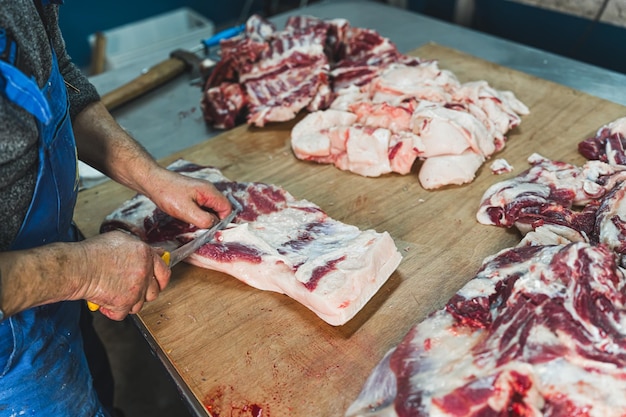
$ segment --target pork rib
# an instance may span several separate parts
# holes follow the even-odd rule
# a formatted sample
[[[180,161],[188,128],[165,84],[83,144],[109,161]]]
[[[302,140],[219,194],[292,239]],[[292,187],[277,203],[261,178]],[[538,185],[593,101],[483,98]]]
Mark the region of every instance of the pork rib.
[[[285,190],[274,185],[259,183],[242,183],[231,181],[214,168],[200,166],[179,159],[168,168],[183,174],[211,181],[221,192],[231,195],[241,203],[243,210],[229,227],[217,233],[215,240],[205,245],[185,261],[200,267],[227,273],[255,288],[283,293],[304,305],[330,325],[343,325],[358,313],[395,270],[401,261],[401,256],[388,232],[379,233],[371,229],[362,231],[355,227],[330,218],[320,207],[306,200],[297,200]],[[101,232],[117,229],[127,230],[147,242],[170,250],[188,241],[202,231],[165,215],[145,196],[137,195],[106,217],[101,227]]]

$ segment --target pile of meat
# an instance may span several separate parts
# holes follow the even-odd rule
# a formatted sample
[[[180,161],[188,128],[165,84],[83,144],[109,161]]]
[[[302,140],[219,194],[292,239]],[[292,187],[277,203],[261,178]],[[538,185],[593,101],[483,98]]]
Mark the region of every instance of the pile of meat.
[[[476,276],[452,297],[444,307],[413,327],[398,346],[391,350],[373,371],[359,395],[347,412],[346,416],[581,416],[616,417],[626,415],[626,329],[625,221],[624,186],[626,168],[623,164],[626,124],[625,117],[600,128],[595,136],[579,143],[579,151],[590,160],[582,168],[533,155],[530,159],[532,167],[517,177],[494,185],[485,192],[477,216],[481,223],[506,227],[516,226],[525,237],[519,245],[487,258]]]
[[[510,92],[497,91],[483,81],[461,84],[451,72],[439,69],[436,62],[430,61],[413,66],[402,64],[390,65],[369,83],[360,87],[352,87],[342,90],[329,109],[310,113],[292,129],[291,144],[294,153],[299,159],[332,164],[341,169],[372,177],[393,172],[408,175],[417,159],[422,161],[418,176],[421,185],[427,189],[435,189],[445,185],[469,183],[473,180],[476,172],[486,160],[505,146],[505,134],[520,123],[519,114],[528,114],[528,109]]]
[[[215,168],[199,166],[184,160],[177,160],[169,169],[212,182],[220,191],[235,198],[244,207],[229,227],[217,233],[215,239],[187,258],[186,262],[204,268],[224,272],[255,288],[283,293],[304,305],[331,325],[342,325],[352,318],[380,288],[399,265],[402,258],[388,232],[379,233],[371,229],[362,231],[355,227],[330,218],[320,207],[306,200],[297,200],[285,190],[271,184],[234,182],[225,177]],[[137,195],[106,217],[101,227],[101,232],[119,229],[126,230],[153,245],[171,250],[190,240],[203,231],[164,214],[145,196]]]
[[[606,245],[620,257],[622,266],[626,266],[626,169],[623,144],[626,130],[626,118],[621,118],[600,128],[595,136],[579,143],[579,151],[589,160],[581,167],[558,161],[553,161],[536,154],[529,156],[530,168],[516,177],[493,185],[484,194],[477,215],[478,221],[483,224],[504,227],[515,227],[525,236],[523,241],[534,244],[559,244],[571,242],[583,242]]]
[[[352,27],[344,19],[324,20],[306,16],[291,17],[283,31],[277,31],[273,24],[253,15],[247,22],[245,36],[224,41],[221,45],[222,58],[206,84],[202,104],[205,120],[215,127],[229,128],[244,121],[259,126],[269,122],[292,120],[303,108],[310,113],[296,125],[291,134],[292,148],[296,158],[328,164],[365,176],[377,176],[392,172],[408,174],[417,159],[423,161],[418,177],[424,188],[433,189],[449,184],[462,184],[472,181],[478,168],[505,145],[505,134],[520,123],[520,115],[528,114],[528,109],[512,92],[495,90],[484,81],[461,83],[452,72],[440,69],[436,61],[425,61],[399,53],[394,44],[374,31]]]
[[[221,58],[205,84],[202,105],[205,120],[213,127],[227,129],[245,121],[256,126],[263,126],[268,122],[277,122],[291,120],[303,109],[313,111],[327,108],[334,98],[333,90],[352,85],[360,85],[369,81],[387,64],[395,62],[417,64],[418,60],[399,53],[390,41],[371,30],[351,27],[345,19],[323,20],[309,16],[295,16],[290,18],[282,31],[276,29],[274,24],[257,15],[249,17],[243,36],[220,41]]]

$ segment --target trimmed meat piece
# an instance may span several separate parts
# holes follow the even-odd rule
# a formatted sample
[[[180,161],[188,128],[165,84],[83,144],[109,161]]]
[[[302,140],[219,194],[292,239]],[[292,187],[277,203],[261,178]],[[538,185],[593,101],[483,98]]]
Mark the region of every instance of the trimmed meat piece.
[[[416,110],[412,117],[412,129],[415,134],[419,135],[424,145],[423,157],[428,158],[432,156],[451,155],[459,155],[469,150],[479,155],[484,159],[492,155],[495,150],[493,139],[482,123],[469,113],[452,109],[433,103],[422,103]]]
[[[334,163],[338,156],[345,153],[347,136],[347,128],[355,122],[357,118],[353,113],[335,110],[311,112],[297,124],[293,128],[291,134],[291,146],[294,153],[299,159],[315,161],[321,163]]]
[[[484,161],[484,157],[470,150],[454,155],[444,155],[432,156],[424,160],[419,171],[418,177],[421,185],[426,189],[436,189],[446,185],[459,185],[471,182],[475,178],[475,174]]]
[[[519,125],[521,121],[520,115],[525,115],[529,114],[529,110],[527,106],[517,99],[513,93],[509,91],[499,91],[488,85],[487,81],[475,81],[466,83],[454,92],[454,101],[462,103],[471,103],[476,105],[484,111],[489,121],[494,124],[496,129],[499,133],[504,134]]]
[[[419,137],[407,131],[396,133],[384,127],[368,126],[357,124],[358,116],[354,113],[330,109],[312,113],[303,118],[292,130],[291,145],[294,153],[299,159],[321,163],[331,163],[340,169],[353,172],[363,176],[376,177],[393,171],[404,174],[409,172],[422,147]]]
[[[598,160],[615,165],[626,165],[626,117],[616,120],[598,129],[595,136],[582,141],[578,146],[579,152],[589,160]]]
[[[211,181],[220,191],[237,199],[244,208],[228,228],[218,232],[214,239],[184,261],[197,266],[226,273],[255,288],[283,293],[304,305],[329,324],[341,325],[353,318],[386,281],[400,263],[401,256],[388,232],[379,233],[373,230],[363,230],[330,218],[320,207],[306,200],[297,200],[284,189],[270,184],[235,182],[225,178],[218,169],[196,165],[180,159],[168,168],[186,175]],[[116,229],[127,230],[149,243],[171,250],[195,237],[201,230],[167,216],[143,195],[137,195],[105,218],[100,232]]]
[[[513,166],[511,166],[507,160],[502,158],[500,158],[495,160],[491,163],[490,168],[493,174],[498,175],[509,173],[513,171]]]
[[[461,86],[453,72],[439,69],[437,61],[425,61],[412,66],[397,64],[390,65],[375,79],[368,86],[373,102],[385,102],[396,105],[408,99],[416,99],[442,103],[452,102],[452,93]]]
[[[414,102],[407,102],[396,106],[385,103],[374,103],[366,101],[361,101],[349,105],[348,110],[357,116],[356,123],[368,126],[388,129],[393,132],[405,132],[411,129],[412,116],[415,108]]]

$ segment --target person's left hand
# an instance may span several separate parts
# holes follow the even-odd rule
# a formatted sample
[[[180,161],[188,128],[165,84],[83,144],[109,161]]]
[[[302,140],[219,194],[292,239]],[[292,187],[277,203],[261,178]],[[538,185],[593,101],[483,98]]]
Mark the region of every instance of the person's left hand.
[[[173,217],[192,224],[199,228],[205,229],[211,227],[217,220],[214,215],[202,208],[209,209],[216,213],[220,220],[226,217],[232,210],[231,204],[225,196],[210,182],[185,176],[161,167],[159,170],[150,176],[150,184],[145,186],[148,191],[147,196],[162,210]]]

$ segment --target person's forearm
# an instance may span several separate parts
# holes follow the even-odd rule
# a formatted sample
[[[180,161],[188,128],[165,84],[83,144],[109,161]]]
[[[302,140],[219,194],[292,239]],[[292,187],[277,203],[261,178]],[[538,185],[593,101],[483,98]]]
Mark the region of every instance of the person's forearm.
[[[124,130],[120,127],[101,102],[89,104],[73,121],[74,132],[76,137],[79,158],[86,163],[99,170],[114,180],[138,192],[145,193],[144,184],[149,184],[148,178],[154,170],[159,168],[158,164],[150,154]]]
[[[80,299],[81,284],[78,278],[82,275],[81,268],[81,250],[79,245],[68,243],[56,243],[34,249],[0,253],[0,283],[2,290],[0,294],[0,308],[7,317],[36,306],[64,300]]]

